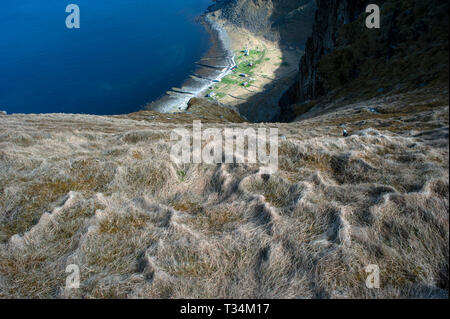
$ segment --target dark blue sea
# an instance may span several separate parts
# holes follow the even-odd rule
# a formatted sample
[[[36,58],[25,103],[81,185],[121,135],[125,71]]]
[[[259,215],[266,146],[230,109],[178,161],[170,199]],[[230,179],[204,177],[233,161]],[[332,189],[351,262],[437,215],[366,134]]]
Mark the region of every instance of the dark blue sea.
[[[12,113],[54,113],[123,114],[140,110],[146,104],[157,99],[173,87],[179,86],[195,69],[195,64],[210,47],[210,37],[203,27],[194,20],[211,4],[211,0],[5,0],[0,3],[0,109]],[[80,7],[80,29],[70,29],[66,28],[66,6],[73,3]]]

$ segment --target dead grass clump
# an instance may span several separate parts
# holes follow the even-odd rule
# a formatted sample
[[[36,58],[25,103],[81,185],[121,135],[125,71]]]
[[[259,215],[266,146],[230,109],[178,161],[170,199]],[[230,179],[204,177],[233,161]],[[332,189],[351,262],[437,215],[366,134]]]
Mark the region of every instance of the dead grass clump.
[[[144,227],[151,219],[150,215],[144,214],[112,214],[106,218],[102,219],[99,223],[99,227],[98,232],[102,234],[109,234],[111,235],[119,233],[119,232],[125,234],[132,232],[135,228],[139,229]]]
[[[232,231],[236,228],[239,223],[243,221],[244,216],[243,215],[242,208],[230,207],[225,207],[221,208],[220,207],[216,208],[206,208],[202,214],[200,211],[192,218],[187,219],[186,222],[190,225],[196,230],[206,234],[215,234],[217,235]]]
[[[124,179],[126,186],[129,190],[133,192],[154,194],[160,191],[162,191],[171,179],[172,172],[167,166],[163,164],[159,166],[153,161],[140,161],[134,165],[127,167]]]
[[[293,239],[302,243],[310,243],[317,240],[325,240],[331,243],[338,243],[340,240],[339,235],[342,225],[340,217],[340,208],[333,204],[324,202],[318,194],[314,195],[309,193],[308,197],[308,201],[303,202],[295,208],[291,216],[291,234],[294,236]]]
[[[373,167],[360,158],[352,158],[348,155],[332,155],[330,161],[331,175],[338,183],[343,184],[357,184],[374,182],[373,177],[377,169]]]
[[[292,196],[292,192],[290,192],[289,187],[285,182],[280,179],[272,178],[265,180],[261,178],[257,178],[248,186],[248,190],[252,193],[258,194],[263,196],[269,203],[275,207],[280,208],[284,207],[289,205],[293,199]]]
[[[6,289],[0,294],[5,293],[3,297],[30,298],[55,298],[57,295],[55,288],[63,284],[65,276],[64,268],[56,266],[45,252],[40,251],[28,252],[22,255],[14,254],[9,254],[0,250],[0,271],[7,279],[7,286],[1,288]]]
[[[29,147],[35,144],[36,143],[35,138],[34,138],[28,134],[24,133],[20,133],[12,137],[12,141],[15,145],[23,147]]]
[[[165,134],[153,131],[135,131],[127,133],[126,133],[123,139],[124,142],[130,144],[137,144],[143,142],[149,142],[147,143],[155,142],[162,139],[169,139],[170,135],[165,135]]]
[[[169,206],[178,211],[188,213],[193,215],[197,215],[204,212],[204,207],[198,202],[188,201],[190,200],[175,199],[177,200],[170,200],[169,202]]]
[[[147,247],[153,243],[156,239],[153,234],[152,226],[143,227],[147,222],[131,218],[124,218],[123,223],[119,225],[113,216],[112,221],[103,221],[100,225],[99,229],[88,234],[81,244],[80,250],[81,261],[83,266],[81,270],[87,278],[101,274],[110,274],[124,275],[136,272],[139,267],[138,263],[139,257]],[[131,219],[132,223],[128,224]]]
[[[176,247],[169,256],[174,262],[169,265],[165,270],[170,274],[175,276],[188,277],[205,277],[217,270],[218,265],[206,255],[202,254],[199,252],[188,247]]]
[[[92,159],[74,161],[70,169],[68,178],[54,178],[49,176],[37,181],[30,182],[24,181],[22,188],[19,193],[19,196],[11,196],[7,194],[0,194],[4,199],[1,206],[4,211],[2,218],[3,221],[0,230],[6,233],[9,237],[15,234],[21,234],[28,230],[39,221],[39,219],[44,212],[50,211],[60,203],[70,191],[84,192],[90,194],[98,192],[106,191],[114,176],[115,170],[114,165],[108,163],[103,165]]]
[[[103,163],[99,160],[90,158],[91,159],[84,159],[76,161],[71,165],[70,174],[74,181],[72,186],[74,191],[97,192],[106,192],[115,175],[116,165],[112,163]]]
[[[128,280],[123,276],[112,276],[110,277],[106,276],[97,281],[88,284],[84,289],[84,293],[80,294],[80,297],[84,298],[97,299],[126,299],[130,297],[135,289],[143,284],[142,279],[138,278],[133,278],[133,280]]]
[[[263,294],[258,283],[259,279],[258,266],[261,262],[261,245],[265,241],[254,238],[248,238],[246,234],[238,232],[230,236],[226,236],[218,243],[214,238],[207,241],[173,237],[169,244],[166,240],[163,245],[158,251],[158,266],[173,276],[171,297],[178,298],[187,295],[197,298],[226,298],[230,296],[242,298]]]
[[[0,229],[10,237],[15,234],[21,234],[25,232],[38,222],[42,214],[46,211],[50,211],[58,205],[58,201],[60,201],[72,190],[74,185],[72,181],[53,180],[47,180],[45,182],[34,184],[26,188],[20,196],[11,197],[5,194],[3,204],[2,223]]]
[[[437,195],[443,199],[448,199],[449,197],[449,181],[447,180],[437,179],[435,180],[430,182],[429,185],[429,189],[432,194],[436,194]]]
[[[297,146],[291,143],[282,143],[279,150],[279,164],[281,171],[288,172],[288,176],[291,181],[296,181],[296,175],[302,175],[306,169],[313,172],[318,171],[326,173],[331,172],[331,162],[332,158],[330,154],[323,152],[319,152],[311,149],[310,151],[302,150]]]
[[[370,249],[366,250],[369,258],[376,261],[382,272],[383,284],[395,287],[401,287],[410,284],[423,284],[434,285],[444,289],[448,289],[448,212],[444,212],[448,204],[447,200],[432,198],[422,194],[415,193],[404,195],[390,195],[385,202],[374,207],[373,212],[376,217],[372,226],[367,230],[368,238],[361,244],[378,243],[381,251]]]
[[[3,288],[9,297],[48,298],[54,298],[58,296],[61,287],[65,286],[65,279],[67,275],[65,271],[67,256],[77,248],[86,220],[91,217],[98,206],[92,201],[81,201],[72,206],[52,215],[52,222],[47,224],[44,231],[37,234],[40,237],[30,241],[21,249],[10,247],[4,249],[0,249],[0,275],[7,279],[8,285]]]
[[[139,161],[143,159],[143,156],[141,152],[135,150],[135,151],[132,152],[132,156],[134,159]]]

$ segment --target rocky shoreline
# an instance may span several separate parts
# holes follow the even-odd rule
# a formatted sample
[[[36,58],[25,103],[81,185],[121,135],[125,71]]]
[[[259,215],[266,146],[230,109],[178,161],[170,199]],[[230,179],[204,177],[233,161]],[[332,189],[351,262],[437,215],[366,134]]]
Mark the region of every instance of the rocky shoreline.
[[[202,24],[211,37],[211,47],[200,60],[196,62],[197,68],[183,83],[180,88],[173,88],[162,97],[156,101],[149,104],[146,108],[152,110],[165,113],[171,113],[185,111],[188,107],[188,103],[191,98],[203,96],[208,89],[213,83],[218,82],[232,71],[232,68],[236,65],[234,54],[231,48],[230,40],[227,33],[224,28],[210,17],[207,12],[198,18],[198,22]]]
[[[237,107],[242,115],[254,121],[271,121],[277,118],[280,112],[278,104],[283,94],[287,91],[294,81],[293,73],[297,73],[298,60],[303,53],[302,47],[312,28],[312,13],[315,9],[314,1],[304,0],[300,3],[288,2],[286,7],[277,0],[271,0],[270,10],[255,8],[251,1],[241,0],[235,2],[225,1],[219,1],[207,8],[206,12],[198,18],[198,22],[202,24],[210,35],[211,48],[207,52],[197,63],[197,68],[185,82],[178,88],[173,88],[157,101],[150,104],[147,108],[158,112],[167,113],[182,112],[187,110],[189,100],[195,97],[204,97],[214,94],[219,103]],[[232,76],[227,78],[228,85],[221,85],[221,80],[232,73],[237,64],[242,65],[242,56],[235,50],[241,50],[252,47],[254,54],[263,54],[265,57],[255,56],[249,58],[257,66],[250,71],[243,68],[239,74],[252,74],[249,81],[243,82],[238,78]],[[285,36],[292,27],[296,27],[299,31],[299,36],[295,38]],[[280,11],[287,15],[289,19],[279,19]],[[249,87],[242,84],[249,82]],[[261,107],[254,108],[255,103]],[[253,14],[254,9],[259,12]]]

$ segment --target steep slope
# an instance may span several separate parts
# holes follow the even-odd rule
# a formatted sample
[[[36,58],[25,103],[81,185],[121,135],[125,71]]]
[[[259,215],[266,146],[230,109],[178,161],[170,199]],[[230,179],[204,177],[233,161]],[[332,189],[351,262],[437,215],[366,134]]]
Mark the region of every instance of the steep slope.
[[[296,1],[292,0],[220,0],[209,8],[209,12],[205,14],[208,21],[213,21],[215,26],[227,32],[226,41],[234,56],[237,67],[219,83],[212,85],[205,95],[214,94],[213,98],[223,103],[235,106],[245,117],[254,122],[266,122],[278,117],[280,112],[278,102],[283,94],[292,84],[296,74],[298,62],[303,52],[306,41],[311,32],[315,9],[315,0]]]
[[[297,81],[280,101],[283,107],[284,119],[292,118],[292,105],[311,101],[328,94],[328,100],[344,100],[344,104],[349,102],[394,92],[404,92],[425,86],[448,87],[448,0],[438,0],[427,2],[415,0],[391,1],[386,0],[377,2],[381,8],[381,29],[366,29],[365,24],[365,7],[371,1],[353,0],[317,0],[318,9],[312,37],[308,40],[305,54],[301,60]],[[297,113],[307,111],[311,104],[295,106]]]
[[[316,9],[314,0],[218,0],[217,3],[209,8],[209,12],[214,12],[217,17],[223,19],[236,26],[245,28],[257,35],[261,35],[273,41],[280,41],[294,45],[302,46],[305,40],[310,34],[313,22],[314,12]]]
[[[57,114],[0,116],[0,297],[171,298],[444,298],[448,297],[449,205],[448,93],[420,91],[371,101],[380,114],[372,114],[362,102],[297,123],[264,125],[233,123],[219,117],[214,120],[199,112],[172,115],[143,112],[117,117]],[[192,120],[204,118],[204,128],[242,127],[247,128],[278,127],[280,138],[278,173],[270,176],[258,174],[258,165],[236,165],[176,164],[170,160],[171,130],[184,127],[192,130]],[[81,289],[65,289],[66,265],[75,264],[80,268]],[[381,273],[381,289],[367,289],[365,267],[370,264],[379,265]],[[351,136],[343,139],[338,123],[347,123]]]

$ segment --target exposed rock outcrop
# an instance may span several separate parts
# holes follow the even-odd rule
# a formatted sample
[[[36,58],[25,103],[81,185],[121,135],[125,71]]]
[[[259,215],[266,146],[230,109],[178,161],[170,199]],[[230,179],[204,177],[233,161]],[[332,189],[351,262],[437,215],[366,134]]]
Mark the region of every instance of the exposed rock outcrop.
[[[255,34],[263,36],[271,40],[278,40],[285,44],[302,46],[307,38],[310,34],[316,8],[314,0],[219,0],[209,8],[210,12],[236,26],[245,28]]]
[[[298,79],[283,97],[280,103],[284,108],[284,114],[292,112],[290,105],[316,99],[339,88],[339,92],[334,92],[338,98],[366,98],[394,91],[405,91],[431,84],[448,84],[448,1],[440,0],[429,2],[414,0],[396,1],[386,0],[377,2],[381,9],[381,29],[368,29],[365,25],[365,8],[371,1],[355,0],[317,0],[317,13],[312,35],[307,42],[305,53],[300,63]]]
[[[317,0],[318,9],[312,35],[307,41],[305,54],[301,60],[298,79],[285,98],[284,104],[289,104],[297,102],[302,102],[306,100],[320,96],[325,92],[322,79],[318,69],[319,62],[324,55],[333,51],[338,37],[338,32],[341,26],[354,20],[358,13],[362,12],[363,5],[361,1],[345,0],[337,0],[325,1]],[[358,3],[355,7],[353,2]]]

